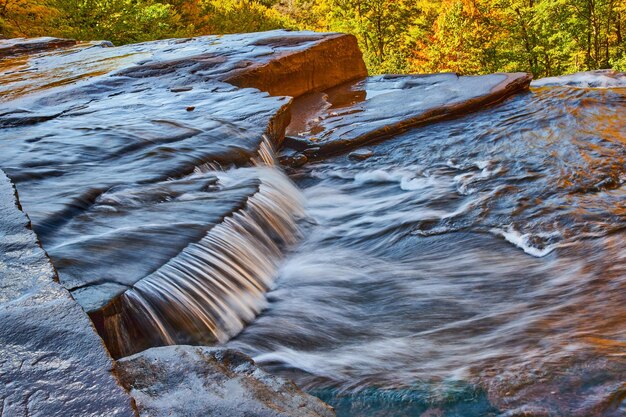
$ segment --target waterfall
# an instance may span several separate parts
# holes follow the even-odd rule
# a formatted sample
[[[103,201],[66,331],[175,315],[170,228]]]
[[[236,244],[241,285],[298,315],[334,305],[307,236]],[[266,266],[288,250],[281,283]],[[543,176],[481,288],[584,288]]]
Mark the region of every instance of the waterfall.
[[[199,242],[188,245],[184,250],[153,273],[143,278],[102,312],[100,331],[114,356],[125,356],[152,346],[195,343],[210,344],[224,342],[240,332],[265,307],[265,292],[271,287],[284,251],[299,239],[297,220],[303,216],[303,198],[300,192],[280,169],[274,165],[273,150],[266,140],[254,161],[255,166],[214,172],[220,182],[225,184],[242,176],[253,175],[259,180],[258,191],[249,197],[244,207],[213,227]],[[205,172],[216,167],[197,167],[197,171]]]

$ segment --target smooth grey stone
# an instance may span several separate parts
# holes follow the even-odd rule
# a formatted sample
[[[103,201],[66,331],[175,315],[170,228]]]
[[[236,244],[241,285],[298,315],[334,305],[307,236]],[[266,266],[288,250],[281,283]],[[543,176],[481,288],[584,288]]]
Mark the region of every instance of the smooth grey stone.
[[[318,399],[303,392],[291,382],[270,375],[259,369],[249,357],[235,350],[216,348],[184,346],[178,345],[150,349],[117,361],[117,368],[122,384],[129,389],[136,401],[140,416],[151,417],[169,416],[204,417],[334,417],[333,409]]]

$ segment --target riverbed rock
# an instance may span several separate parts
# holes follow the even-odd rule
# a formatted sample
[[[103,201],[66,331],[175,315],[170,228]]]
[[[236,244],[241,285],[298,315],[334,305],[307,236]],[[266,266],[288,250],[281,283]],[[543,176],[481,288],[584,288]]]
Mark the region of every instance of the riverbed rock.
[[[39,37],[37,38],[24,38],[0,39],[0,58],[11,56],[15,56],[23,54],[28,54],[58,49],[76,45],[77,41],[70,39],[47,37]]]
[[[503,73],[480,76],[462,76],[452,73],[429,75],[379,76],[341,86],[323,93],[328,106],[316,106],[321,109],[316,115],[300,112],[298,102],[294,104],[292,123],[288,129],[289,138],[285,145],[303,152],[309,149],[315,149],[315,156],[321,156],[350,150],[366,143],[386,138],[421,124],[478,110],[507,98],[511,95],[527,89],[532,77],[525,73]],[[294,131],[294,125],[300,128]]]
[[[541,78],[532,82],[531,87],[539,88],[542,87],[553,87],[557,86],[579,88],[615,88],[626,87],[626,73],[608,69],[582,72],[560,76]]]
[[[0,171],[0,277],[0,379],[0,415],[13,417],[28,416],[135,416],[130,397],[118,383],[113,373],[113,362],[87,316],[66,290],[58,284],[55,270],[29,227],[29,220],[19,208],[14,189],[8,178]]]
[[[34,228],[58,270],[61,282],[89,312],[97,311],[142,278],[151,274],[190,244],[199,241],[208,230],[239,209],[256,190],[259,182],[250,179],[228,186],[216,183],[213,175],[196,171],[200,167],[246,166],[259,157],[264,146],[279,148],[290,119],[290,97],[328,88],[367,74],[354,36],[331,33],[272,31],[260,33],[164,40],[112,48],[101,42],[67,42],[47,40],[50,48],[39,48],[37,54],[14,56],[2,60],[0,67],[0,165],[15,183]],[[45,40],[12,40],[13,50],[31,50]]]
[[[153,348],[118,361],[117,368],[122,383],[131,393],[136,401],[140,416],[158,417],[163,416],[208,417],[335,417],[334,411],[320,400],[304,393],[292,383],[270,375],[259,369],[249,357],[234,350],[217,348],[182,346],[169,346],[158,348]]]
[[[51,50],[27,57],[7,58],[9,51],[27,50],[44,42],[24,39],[0,41],[0,58],[6,57],[0,66],[0,102],[49,89],[62,89],[69,85],[86,85],[95,78],[109,77],[113,75],[134,78],[148,78],[167,77],[172,87],[187,86],[212,81],[221,81],[243,88],[254,88],[279,96],[297,96],[313,91],[321,91],[351,80],[367,77],[367,71],[355,37],[347,34],[276,30],[267,32],[162,40],[110,48],[107,42],[79,42],[67,40],[50,40],[49,43],[65,48]],[[2,54],[3,41],[7,54]]]
[[[364,160],[369,158],[373,156],[375,154],[374,153],[371,149],[367,148],[362,148],[351,152],[348,156],[350,159],[359,161],[360,160]]]

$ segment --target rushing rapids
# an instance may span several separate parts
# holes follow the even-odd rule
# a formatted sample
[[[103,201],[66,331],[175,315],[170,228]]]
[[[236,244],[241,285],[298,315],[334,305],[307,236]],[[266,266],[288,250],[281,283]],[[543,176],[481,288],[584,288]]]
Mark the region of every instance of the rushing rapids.
[[[228,345],[245,351],[273,372],[288,376],[337,407],[339,416],[487,416],[510,410],[508,415],[617,416],[626,412],[624,400],[626,373],[626,251],[626,90],[539,88],[476,114],[415,129],[371,148],[373,156],[363,162],[340,156],[291,172],[307,199],[308,224],[302,244],[282,265],[276,288],[269,293],[269,309]]]
[[[126,356],[152,346],[197,343],[211,344],[226,341],[241,331],[246,323],[252,321],[265,305],[265,293],[272,285],[285,250],[297,242],[299,235],[297,221],[303,217],[302,197],[298,189],[274,164],[272,147],[267,140],[261,146],[255,162],[256,167],[238,168],[222,171],[211,165],[197,167],[193,176],[205,176],[208,172],[217,178],[216,186],[236,188],[238,183],[245,184],[251,180],[259,180],[258,190],[248,198],[244,206],[209,230],[201,240],[188,246],[179,254],[154,272],[139,281],[96,316],[110,351],[116,356]]]

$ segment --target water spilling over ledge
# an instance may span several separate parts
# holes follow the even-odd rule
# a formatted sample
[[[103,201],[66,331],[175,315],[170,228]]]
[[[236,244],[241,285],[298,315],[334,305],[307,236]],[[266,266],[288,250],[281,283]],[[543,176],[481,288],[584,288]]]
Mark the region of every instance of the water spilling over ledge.
[[[241,208],[260,183],[252,178],[230,187],[215,187],[216,177],[209,173],[189,177],[190,172],[207,163],[225,166],[244,166],[263,149],[265,137],[274,148],[280,146],[289,117],[290,97],[273,97],[252,88],[237,88],[221,81],[235,79],[247,84],[258,80],[259,86],[277,93],[299,94],[296,90],[321,88],[361,76],[365,70],[353,37],[334,34],[295,33],[287,37],[281,31],[252,35],[239,35],[156,42],[113,48],[83,44],[31,57],[14,69],[10,58],[1,87],[16,94],[2,108],[0,124],[5,126],[0,165],[18,185],[35,229],[59,270],[62,282],[88,311],[96,311],[141,279],[155,271],[188,245],[201,239],[220,220]],[[306,66],[308,54],[326,54],[327,49],[343,48],[324,59],[332,60],[326,77],[314,76],[315,66]],[[270,81],[278,61],[284,77],[294,73],[293,84]],[[348,69],[342,72],[331,70],[345,65]],[[67,77],[67,86],[57,83]],[[94,75],[96,66],[104,71]]]
[[[304,216],[300,193],[283,173],[275,167],[266,166],[254,168],[242,168],[215,174],[220,182],[237,182],[248,177],[259,178],[259,189],[249,197],[243,208],[224,219],[210,230],[201,240],[188,246],[179,254],[153,273],[140,280],[110,305],[92,315],[112,354],[117,357],[129,355],[152,346],[180,344],[206,344],[223,343],[241,331],[246,323],[251,322],[266,304],[265,292],[271,287],[284,251],[296,242],[299,235],[297,220]]]
[[[340,417],[441,415],[446,416],[619,416],[624,413],[625,267],[626,102],[620,74],[579,74],[567,79],[538,81],[530,91],[528,74],[495,74],[471,78],[452,74],[368,77],[354,38],[344,35],[276,31],[267,33],[158,41],[112,49],[107,43],[80,43],[42,39],[1,49],[0,166],[16,184],[23,207],[65,286],[90,315],[118,363],[124,385],[136,399],[140,415],[186,410],[183,397],[228,396],[219,387],[233,383],[253,408],[261,405],[272,416],[330,416],[333,411],[289,385],[269,379],[241,354],[222,348],[159,346],[185,343],[225,345],[251,355],[267,370],[293,380],[335,406]],[[237,406],[222,402],[223,415],[237,414]],[[206,384],[201,387],[180,368],[188,369]],[[369,147],[343,156],[335,155],[365,145]],[[276,154],[291,167],[275,165]],[[93,357],[107,364],[105,351]],[[79,307],[66,295],[67,304],[77,311]]]

